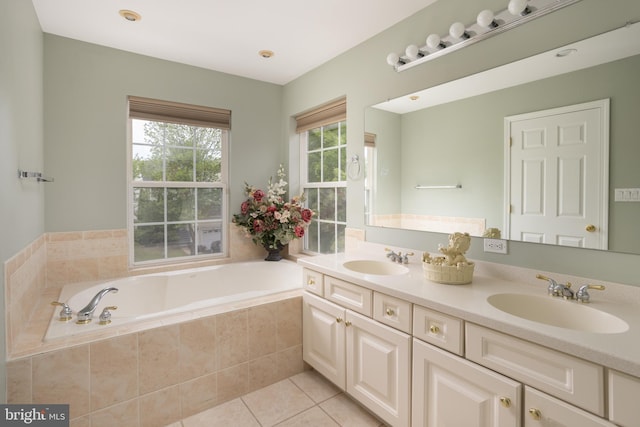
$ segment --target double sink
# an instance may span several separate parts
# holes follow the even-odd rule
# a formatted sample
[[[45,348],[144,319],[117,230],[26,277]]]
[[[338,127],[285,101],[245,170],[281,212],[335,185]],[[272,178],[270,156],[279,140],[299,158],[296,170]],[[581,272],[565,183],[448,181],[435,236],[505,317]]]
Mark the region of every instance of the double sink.
[[[603,334],[613,334],[625,332],[629,329],[629,325],[622,319],[610,313],[591,307],[587,304],[583,304],[572,301],[567,301],[557,297],[546,297],[521,293],[498,293],[487,296],[486,301],[493,307],[503,312],[516,317],[543,324],[576,331]],[[406,274],[410,271],[405,265],[377,260],[351,260],[343,263],[343,267],[353,272],[364,274],[383,276],[394,276]]]

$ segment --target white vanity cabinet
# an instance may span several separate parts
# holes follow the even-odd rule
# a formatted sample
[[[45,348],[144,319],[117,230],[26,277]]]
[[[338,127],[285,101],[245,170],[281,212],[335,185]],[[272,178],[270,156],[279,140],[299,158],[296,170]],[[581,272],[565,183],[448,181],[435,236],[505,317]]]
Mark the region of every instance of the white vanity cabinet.
[[[609,418],[619,426],[628,427],[634,427],[640,425],[640,378],[635,377],[613,370],[609,370],[608,374],[609,406]]]
[[[521,409],[521,385],[517,382],[414,338],[413,351],[412,422],[413,427],[463,426],[468,427],[516,427],[520,425]]]
[[[552,397],[528,386],[525,386],[525,401],[524,406],[525,410],[524,423],[524,427],[615,427],[615,425],[605,420],[558,399]]]
[[[409,426],[410,418],[411,349],[411,337],[407,334],[381,324],[363,315],[312,294],[305,292],[303,296],[303,359],[310,365],[392,426]],[[328,280],[335,284],[333,279]]]

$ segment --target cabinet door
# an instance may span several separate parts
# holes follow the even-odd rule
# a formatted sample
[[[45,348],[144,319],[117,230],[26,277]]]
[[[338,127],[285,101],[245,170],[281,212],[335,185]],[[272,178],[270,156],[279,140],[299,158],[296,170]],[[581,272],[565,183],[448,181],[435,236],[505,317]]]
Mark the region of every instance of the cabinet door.
[[[393,426],[408,426],[410,417],[410,398],[411,340],[410,336],[394,329],[383,325],[368,318],[347,310],[346,323],[347,355],[347,392],[386,422]]]
[[[344,325],[345,309],[316,296],[305,292],[303,296],[303,359],[320,373],[339,387],[345,390],[345,330]]]
[[[525,427],[615,427],[615,425],[567,403],[552,397],[532,388],[525,386]]]
[[[445,426],[492,427],[519,426],[521,418],[521,384],[433,346],[414,339],[413,352],[412,426],[439,427]]]

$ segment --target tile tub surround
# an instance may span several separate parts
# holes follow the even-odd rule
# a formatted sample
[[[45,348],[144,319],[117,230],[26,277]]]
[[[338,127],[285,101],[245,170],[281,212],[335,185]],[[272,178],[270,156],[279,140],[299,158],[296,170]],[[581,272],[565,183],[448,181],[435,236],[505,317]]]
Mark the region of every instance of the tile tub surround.
[[[24,347],[24,340],[31,342],[38,338],[34,337],[46,324],[54,308],[48,306],[49,302],[56,299],[63,285],[74,283],[98,281],[138,274],[142,274],[176,269],[176,266],[160,266],[141,268],[130,270],[128,266],[128,252],[127,231],[123,229],[107,230],[45,233],[14,256],[5,263],[5,317],[7,347],[10,359],[14,356],[16,347]],[[178,268],[188,268],[225,262],[246,261],[263,257],[264,250],[254,245],[239,228],[231,223],[230,230],[230,258],[193,262],[182,265]],[[33,304],[40,299],[44,300],[42,304]]]
[[[13,360],[7,363],[7,394],[9,403],[70,403],[72,424],[82,425],[90,420],[92,427],[107,425],[150,426],[169,424],[282,380],[303,371],[301,315],[301,296],[288,298],[179,323],[113,337]]]

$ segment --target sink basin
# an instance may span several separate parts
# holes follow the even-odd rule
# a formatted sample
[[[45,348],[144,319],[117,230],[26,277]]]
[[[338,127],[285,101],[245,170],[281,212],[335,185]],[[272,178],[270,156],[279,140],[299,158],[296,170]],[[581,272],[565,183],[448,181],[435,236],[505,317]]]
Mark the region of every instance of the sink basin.
[[[387,261],[388,262],[373,260],[354,260],[343,263],[344,267],[352,271],[360,273],[376,275],[397,275],[406,273],[410,270],[405,266]]]
[[[548,297],[535,296],[523,294],[504,293],[493,295],[487,298],[488,303],[502,311],[521,318],[557,327],[586,332],[607,334],[624,332],[628,330],[629,326],[625,321],[613,315],[585,305],[570,301]]]

